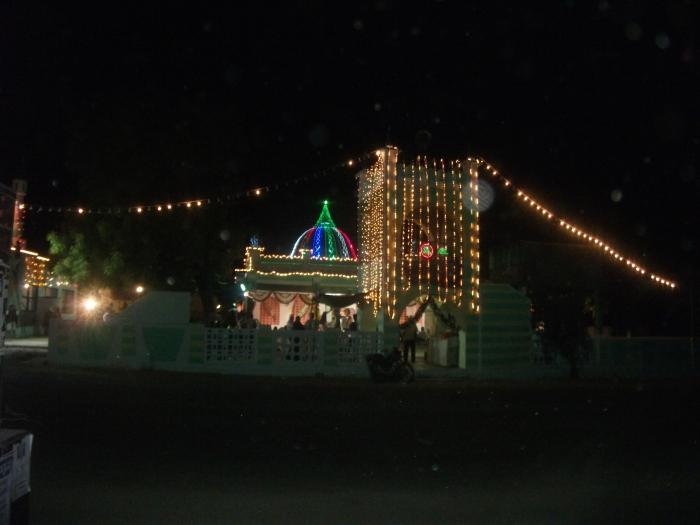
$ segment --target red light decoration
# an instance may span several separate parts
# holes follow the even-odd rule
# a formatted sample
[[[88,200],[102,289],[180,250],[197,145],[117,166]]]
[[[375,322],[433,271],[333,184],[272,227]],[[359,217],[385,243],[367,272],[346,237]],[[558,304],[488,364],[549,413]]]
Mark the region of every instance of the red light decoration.
[[[426,259],[428,259],[432,258],[434,254],[434,250],[431,244],[426,242],[427,243],[422,243],[420,246],[420,256]]]

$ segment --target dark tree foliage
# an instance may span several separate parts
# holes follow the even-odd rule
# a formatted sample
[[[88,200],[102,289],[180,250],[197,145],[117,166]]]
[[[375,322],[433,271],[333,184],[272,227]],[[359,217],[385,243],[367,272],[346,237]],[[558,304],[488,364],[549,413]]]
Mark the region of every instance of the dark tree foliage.
[[[47,236],[54,265],[53,270],[58,276],[88,288],[109,288],[117,296],[129,295],[136,284],[141,284],[152,290],[180,290],[200,293],[206,313],[214,310],[214,298],[224,285],[232,283],[234,266],[240,263],[247,233],[243,228],[235,226],[229,210],[222,206],[211,206],[205,209],[190,210],[178,209],[164,215],[153,212],[142,214],[99,215],[94,214],[66,219],[59,229]]]

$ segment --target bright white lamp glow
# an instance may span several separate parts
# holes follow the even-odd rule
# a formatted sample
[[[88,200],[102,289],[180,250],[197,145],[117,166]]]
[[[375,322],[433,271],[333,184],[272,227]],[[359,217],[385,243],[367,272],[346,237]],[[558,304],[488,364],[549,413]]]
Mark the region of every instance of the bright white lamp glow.
[[[138,285],[135,290],[137,294],[140,294],[144,292],[144,287],[140,285]]]
[[[96,299],[92,297],[87,297],[83,302],[83,307],[86,311],[90,312],[94,310],[98,305],[98,303]]]

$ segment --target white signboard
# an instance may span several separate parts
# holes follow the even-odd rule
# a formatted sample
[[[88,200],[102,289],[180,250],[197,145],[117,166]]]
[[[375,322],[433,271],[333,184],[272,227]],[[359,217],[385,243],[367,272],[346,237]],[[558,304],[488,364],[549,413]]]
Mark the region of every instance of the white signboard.
[[[0,458],[0,525],[9,525],[10,522],[11,488],[14,454],[14,450],[11,450]]]
[[[33,438],[33,434],[29,434],[13,445],[12,491],[11,498],[13,502],[19,498],[30,492],[30,461]]]

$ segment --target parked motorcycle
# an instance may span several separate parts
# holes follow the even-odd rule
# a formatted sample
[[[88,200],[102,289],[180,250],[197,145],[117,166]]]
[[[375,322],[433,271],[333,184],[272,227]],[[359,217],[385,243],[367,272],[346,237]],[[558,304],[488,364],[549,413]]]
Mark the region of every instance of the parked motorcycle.
[[[379,353],[367,355],[366,359],[371,378],[376,382],[398,382],[409,383],[415,380],[415,373],[411,364],[403,360],[402,356],[398,349],[394,349],[387,354]]]

